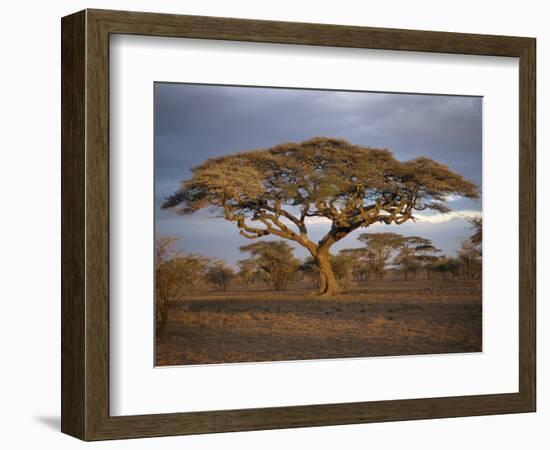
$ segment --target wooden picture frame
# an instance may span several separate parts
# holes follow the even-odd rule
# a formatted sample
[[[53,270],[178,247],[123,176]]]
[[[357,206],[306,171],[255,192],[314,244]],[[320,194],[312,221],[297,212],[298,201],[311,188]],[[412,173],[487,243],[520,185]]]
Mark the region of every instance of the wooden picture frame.
[[[536,251],[535,72],[535,39],[529,38],[267,21],[98,10],[87,10],[62,18],[62,421],[62,432],[86,440],[98,440],[331,425],[511,413],[536,411],[536,348],[535,311]],[[519,391],[515,393],[298,406],[131,416],[109,416],[109,38],[110,34],[123,34],[375,49],[513,57],[519,57],[520,176],[519,235]]]

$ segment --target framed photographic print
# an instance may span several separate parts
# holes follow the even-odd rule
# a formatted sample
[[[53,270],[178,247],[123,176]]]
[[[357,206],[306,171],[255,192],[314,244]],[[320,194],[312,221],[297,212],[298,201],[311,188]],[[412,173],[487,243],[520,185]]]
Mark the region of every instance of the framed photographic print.
[[[176,435],[535,411],[535,39],[527,38],[96,10],[85,10],[62,19],[62,432],[87,440]]]

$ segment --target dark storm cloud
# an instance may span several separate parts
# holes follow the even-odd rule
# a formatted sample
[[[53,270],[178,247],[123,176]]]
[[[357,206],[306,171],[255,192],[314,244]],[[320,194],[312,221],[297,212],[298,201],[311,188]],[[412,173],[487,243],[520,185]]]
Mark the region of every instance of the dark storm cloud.
[[[482,98],[470,97],[284,89],[156,83],[155,88],[155,154],[157,230],[159,234],[185,235],[187,244],[200,236],[195,225],[213,229],[208,244],[216,246],[217,237],[223,235],[223,244],[219,238],[220,256],[234,259],[236,249],[241,243],[233,224],[221,224],[222,220],[184,219],[158,209],[160,201],[179,187],[180,181],[190,175],[190,169],[210,157],[237,151],[268,147],[284,142],[298,142],[317,136],[342,138],[359,145],[387,148],[401,161],[425,155],[447,165],[481,186]],[[448,205],[455,209],[480,210],[480,202],[460,200]],[[443,246],[449,249],[456,247],[456,239],[448,235]],[[448,225],[431,226],[443,231]]]

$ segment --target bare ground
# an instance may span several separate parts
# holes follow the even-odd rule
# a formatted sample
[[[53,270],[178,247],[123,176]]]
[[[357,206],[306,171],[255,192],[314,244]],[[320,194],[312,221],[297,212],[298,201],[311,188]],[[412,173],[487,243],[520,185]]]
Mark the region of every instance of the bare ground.
[[[348,293],[332,298],[321,298],[309,293],[304,286],[295,286],[293,290],[277,293],[259,289],[246,292],[220,292],[194,293],[174,303],[166,327],[156,336],[156,362],[157,366],[222,363],[381,356],[475,352],[482,351],[481,287],[477,281],[438,282],[424,281],[386,281],[352,288]]]

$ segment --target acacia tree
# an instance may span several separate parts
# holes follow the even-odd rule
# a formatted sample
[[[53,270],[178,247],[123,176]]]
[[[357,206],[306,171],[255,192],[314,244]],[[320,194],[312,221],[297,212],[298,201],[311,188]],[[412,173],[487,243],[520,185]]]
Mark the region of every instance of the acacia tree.
[[[482,267],[482,216],[475,216],[467,220],[472,226],[474,234],[462,242],[459,250],[457,254],[463,269],[463,273],[467,278],[476,279],[480,278]]]
[[[240,247],[240,251],[250,253],[251,257],[241,262],[241,267],[245,264],[264,279],[276,291],[285,290],[289,282],[295,275],[301,262],[293,256],[293,249],[290,245],[283,241],[265,241],[263,242],[257,242],[244,246]]]
[[[216,260],[211,263],[206,273],[206,279],[211,283],[220,289],[225,292],[228,288],[231,282],[235,276],[234,270],[225,263],[226,262]]]
[[[158,301],[161,305],[158,311],[167,311],[169,304],[172,300],[177,299],[190,290],[198,286],[204,287],[205,283],[209,283],[222,290],[226,291],[235,276],[235,271],[222,260],[196,254],[185,254],[182,252],[173,250],[171,256],[160,261],[156,266],[156,272],[155,287],[157,294]],[[165,238],[161,238],[160,245],[168,242]]]
[[[177,286],[177,276],[169,262],[174,257],[180,254],[173,248],[177,238],[169,236],[164,237],[157,237],[155,241],[155,310],[157,331],[161,331],[167,322],[169,303],[174,290]]]
[[[364,248],[354,248],[344,249],[339,252],[339,254],[347,256],[351,261],[351,272],[354,279],[360,282],[364,282],[368,280],[371,275],[375,272],[373,265],[371,264],[371,260],[370,256],[367,251],[367,249],[363,247]]]
[[[406,238],[400,234],[389,232],[382,232],[380,233],[362,233],[358,238],[358,240],[366,245],[365,251],[366,255],[365,255],[369,262],[370,272],[374,274],[380,279],[383,277],[391,257],[403,244],[406,240]]]
[[[299,143],[287,143],[264,149],[233,154],[209,159],[192,170],[192,177],[182,182],[180,189],[165,200],[163,207],[172,209],[181,214],[190,214],[207,207],[215,207],[222,211],[225,219],[236,224],[242,236],[252,239],[272,235],[293,241],[307,249],[319,268],[320,294],[330,295],[340,292],[329,258],[331,246],[357,229],[377,223],[400,224],[412,219],[414,211],[429,209],[445,212],[449,210],[443,201],[450,194],[472,198],[478,198],[478,187],[444,165],[423,156],[409,161],[399,161],[386,149],[369,148],[353,145],[343,140],[320,137]],[[310,239],[306,222],[312,217],[328,219],[330,230],[317,242]]]
[[[171,302],[181,296],[191,286],[200,282],[209,263],[209,259],[203,256],[191,254],[186,255],[175,248],[175,244],[179,238],[168,236],[157,237],[155,241],[155,296],[157,329],[161,332],[167,321]]]
[[[473,245],[478,256],[481,257],[482,255],[482,239],[483,233],[482,235],[483,224],[481,216],[475,216],[467,219],[471,225],[474,232],[474,234],[469,238],[469,242]]]
[[[458,259],[461,265],[463,276],[468,279],[478,279],[481,274],[482,265],[480,256],[478,252],[478,247],[468,239],[463,241],[457,253]]]
[[[238,261],[239,270],[237,275],[239,282],[243,285],[249,285],[253,283],[257,279],[258,273],[257,275],[255,264],[251,260],[247,259],[245,260]]]
[[[409,275],[417,273],[419,270],[432,263],[438,258],[434,254],[441,251],[433,245],[431,240],[429,239],[416,236],[403,237],[399,247],[399,252],[394,260],[395,265],[400,269],[403,274],[405,280],[408,280]]]
[[[432,270],[441,274],[441,278],[445,281],[455,280],[459,275],[461,270],[461,264],[458,258],[449,257],[445,256],[441,256],[434,261],[431,265]]]

